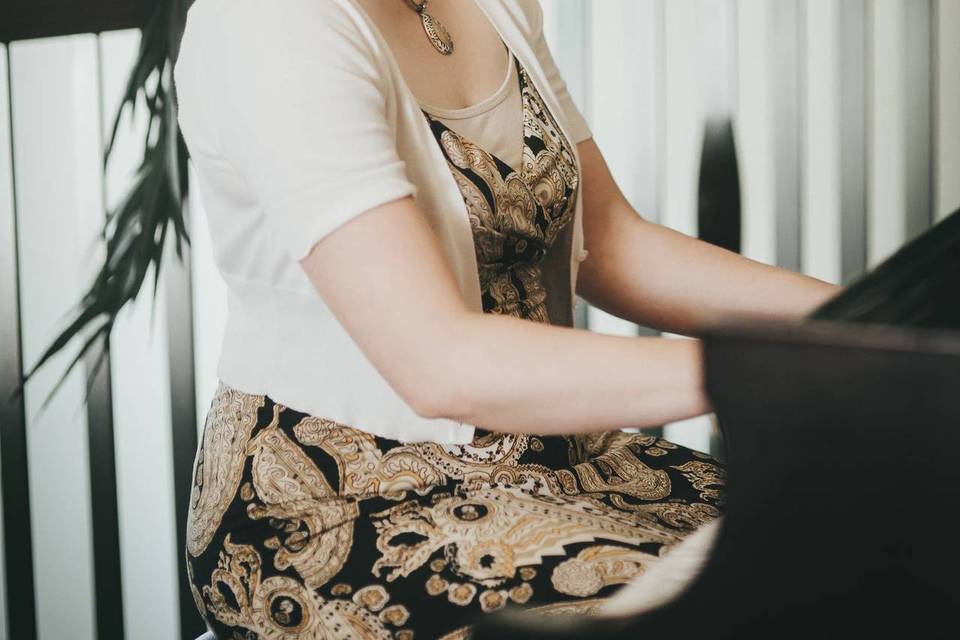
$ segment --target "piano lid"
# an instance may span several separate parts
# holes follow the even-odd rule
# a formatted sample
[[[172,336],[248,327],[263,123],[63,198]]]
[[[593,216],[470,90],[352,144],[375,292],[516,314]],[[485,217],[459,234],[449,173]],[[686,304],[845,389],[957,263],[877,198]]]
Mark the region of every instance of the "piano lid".
[[[904,246],[878,266],[856,280],[809,315],[808,320],[828,320],[952,329],[960,329],[960,209]]]

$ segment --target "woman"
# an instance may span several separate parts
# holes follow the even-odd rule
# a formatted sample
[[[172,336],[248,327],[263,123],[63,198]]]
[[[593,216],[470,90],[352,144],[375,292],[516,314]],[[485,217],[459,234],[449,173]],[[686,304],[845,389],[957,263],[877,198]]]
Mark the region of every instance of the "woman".
[[[643,220],[617,188],[547,49],[538,0],[433,0],[427,8],[413,0],[197,0],[190,11],[175,73],[181,126],[194,162],[219,267],[229,287],[229,315],[218,373],[220,381],[197,453],[185,555],[197,607],[220,638],[466,638],[471,616],[509,606],[586,612],[698,527],[719,515],[724,472],[715,459],[655,437],[619,431],[708,413],[697,340],[605,336],[573,328],[575,295],[633,322],[693,337],[707,324],[736,315],[799,318],[835,292],[833,285],[754,262]]]

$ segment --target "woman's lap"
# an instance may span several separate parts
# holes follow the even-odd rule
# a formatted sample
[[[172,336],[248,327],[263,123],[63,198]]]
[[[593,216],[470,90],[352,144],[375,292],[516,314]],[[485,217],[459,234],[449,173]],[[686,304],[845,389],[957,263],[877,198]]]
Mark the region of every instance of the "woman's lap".
[[[510,607],[583,613],[656,561],[661,552],[718,515],[722,500],[723,468],[712,458],[651,436],[618,432],[574,438],[485,435],[472,447],[447,447],[431,444],[404,445],[286,409],[267,398],[222,390],[214,402],[198,458],[188,529],[187,561],[197,605],[219,637],[439,638],[457,631],[474,615]]]

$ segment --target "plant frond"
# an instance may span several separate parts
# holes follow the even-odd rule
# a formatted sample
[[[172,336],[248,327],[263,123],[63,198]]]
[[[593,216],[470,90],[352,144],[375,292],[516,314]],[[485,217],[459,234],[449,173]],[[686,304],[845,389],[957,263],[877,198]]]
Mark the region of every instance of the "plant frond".
[[[189,155],[177,122],[173,80],[173,68],[190,0],[157,0],[141,28],[142,35],[135,61],[131,69],[104,148],[103,169],[107,167],[120,132],[120,124],[128,108],[132,117],[141,103],[148,111],[143,158],[125,195],[116,206],[106,211],[103,225],[99,235],[105,246],[105,257],[97,273],[78,303],[66,315],[74,317],[44,351],[39,359],[24,375],[10,396],[11,400],[22,394],[27,381],[95,321],[102,320],[71,361],[41,407],[45,408],[76,365],[99,339],[104,346],[88,375],[87,393],[106,356],[110,336],[120,311],[140,294],[149,271],[153,268],[154,304],[157,298],[159,274],[163,265],[164,244],[172,227],[178,259],[183,260],[182,243],[190,244],[184,212],[189,190],[187,166]]]

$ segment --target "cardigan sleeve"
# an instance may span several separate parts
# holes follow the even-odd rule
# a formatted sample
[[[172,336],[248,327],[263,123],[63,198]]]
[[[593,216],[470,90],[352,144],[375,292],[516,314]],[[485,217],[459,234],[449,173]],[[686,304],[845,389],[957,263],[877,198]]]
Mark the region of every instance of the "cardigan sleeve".
[[[528,9],[531,13],[531,45],[546,76],[565,114],[568,127],[575,144],[592,137],[593,135],[585,118],[570,95],[566,84],[556,64],[547,42],[544,31],[544,15],[540,0],[528,0]]]
[[[405,161],[398,156],[395,131],[388,117],[386,85],[390,81],[353,18],[338,3],[313,0],[231,0],[225,3],[208,50],[210,59],[204,63],[210,83],[209,98],[216,113],[220,148],[225,160],[236,168],[263,209],[266,222],[289,255],[298,260],[306,256],[317,242],[347,222],[381,204],[418,192],[408,177]]]

